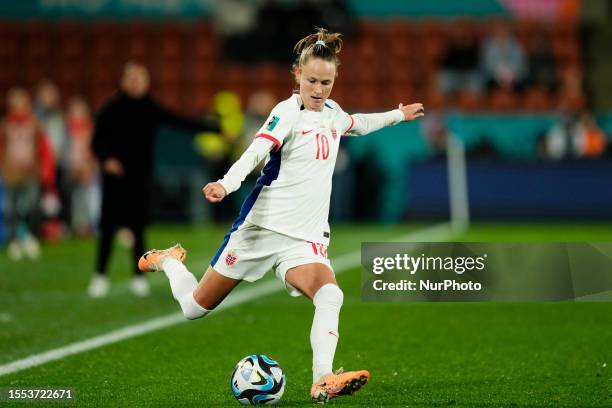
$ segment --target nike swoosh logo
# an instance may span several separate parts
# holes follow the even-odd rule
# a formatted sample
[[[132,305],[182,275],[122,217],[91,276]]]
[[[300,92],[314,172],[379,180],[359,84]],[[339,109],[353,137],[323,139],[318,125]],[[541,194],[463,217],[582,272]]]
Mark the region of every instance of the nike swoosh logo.
[[[338,337],[338,335],[332,331],[330,331],[327,333],[336,337]]]
[[[313,131],[315,129],[311,129],[307,131],[303,130],[302,132],[302,135],[305,135]]]

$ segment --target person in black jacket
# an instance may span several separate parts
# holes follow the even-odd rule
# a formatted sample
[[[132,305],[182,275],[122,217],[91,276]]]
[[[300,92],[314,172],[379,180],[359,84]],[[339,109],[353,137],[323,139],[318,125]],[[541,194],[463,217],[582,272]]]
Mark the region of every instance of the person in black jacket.
[[[149,218],[154,164],[153,159],[157,130],[162,124],[196,132],[213,130],[219,131],[218,124],[189,119],[173,113],[159,105],[149,94],[149,75],[147,67],[130,61],[125,67],[122,75],[119,92],[108,101],[99,112],[96,122],[92,143],[92,149],[99,161],[102,173],[102,207],[96,264],[96,272],[90,284],[88,292],[91,297],[103,297],[108,293],[110,286],[106,273],[114,237],[118,229],[124,227],[131,230],[134,238],[133,249],[135,265],[144,250],[144,230],[149,222]],[[135,266],[135,274],[130,286],[131,291],[138,296],[147,296],[150,291],[147,281]]]

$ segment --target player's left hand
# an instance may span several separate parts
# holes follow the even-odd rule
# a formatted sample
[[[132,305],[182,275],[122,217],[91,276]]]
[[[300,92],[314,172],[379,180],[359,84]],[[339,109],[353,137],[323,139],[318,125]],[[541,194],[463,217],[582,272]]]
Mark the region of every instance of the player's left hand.
[[[209,202],[213,203],[220,202],[227,194],[225,188],[218,182],[213,182],[207,184],[202,190],[205,197]]]
[[[406,121],[410,121],[418,118],[424,116],[424,108],[422,103],[416,103],[408,105],[403,105],[401,102],[398,107],[403,113]]]

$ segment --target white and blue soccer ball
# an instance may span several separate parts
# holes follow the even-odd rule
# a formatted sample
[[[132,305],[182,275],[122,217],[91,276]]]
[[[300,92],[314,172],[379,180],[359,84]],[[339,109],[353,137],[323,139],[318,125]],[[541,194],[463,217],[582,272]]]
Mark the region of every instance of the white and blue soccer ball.
[[[251,355],[244,358],[237,363],[231,377],[231,386],[233,394],[240,403],[244,405],[268,405],[277,403],[283,395],[286,381],[283,371],[279,364],[274,360],[264,355]]]

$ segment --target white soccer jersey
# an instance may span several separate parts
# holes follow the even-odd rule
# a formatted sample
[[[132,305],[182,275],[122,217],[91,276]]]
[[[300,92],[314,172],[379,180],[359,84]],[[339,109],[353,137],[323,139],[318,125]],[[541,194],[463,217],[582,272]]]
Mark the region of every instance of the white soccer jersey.
[[[300,97],[296,94],[276,106],[265,123],[257,134],[256,139],[220,182],[228,193],[235,191],[246,176],[268,153],[271,143],[275,144],[254,189],[245,201],[238,218],[227,235],[224,243],[246,221],[257,226],[297,238],[328,246],[330,236],[328,218],[333,173],[341,137],[345,134],[354,135],[363,135],[389,125],[397,124],[405,118],[400,109],[382,113],[348,115],[333,101],[328,99],[320,112],[310,111],[304,108]]]
[[[278,104],[272,111],[268,119],[256,136],[272,140],[276,145],[276,149],[272,151],[254,190],[243,205],[242,213],[248,212],[246,220],[258,226],[290,236],[326,245],[329,243],[330,232],[328,222],[329,207],[333,174],[341,136],[349,129],[351,118],[334,101],[328,100],[321,112],[310,111],[304,108],[298,95],[292,95],[290,98]]]

